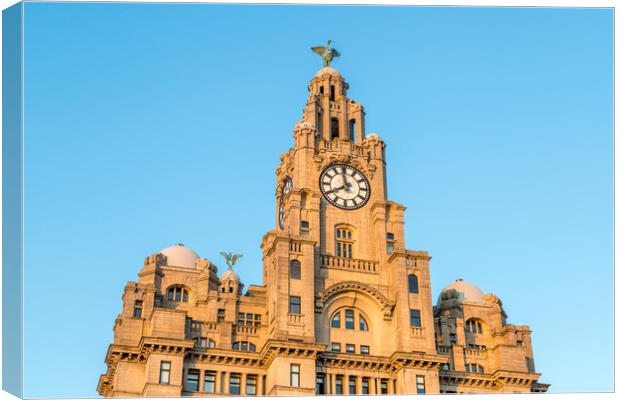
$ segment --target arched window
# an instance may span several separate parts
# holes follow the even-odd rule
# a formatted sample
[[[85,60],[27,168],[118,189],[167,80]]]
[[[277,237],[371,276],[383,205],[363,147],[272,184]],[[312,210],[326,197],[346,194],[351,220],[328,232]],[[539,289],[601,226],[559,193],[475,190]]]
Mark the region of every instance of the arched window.
[[[215,341],[211,339],[208,339],[207,346],[209,348],[214,348],[215,346]]]
[[[408,289],[409,293],[413,293],[415,294],[419,293],[418,279],[416,275],[414,274],[409,274],[408,277]]]
[[[334,314],[334,315],[331,322],[331,327],[334,328],[340,328],[340,312],[338,312]]]
[[[342,326],[341,317],[342,312],[338,311],[333,314],[330,324],[331,328],[344,328],[348,330],[356,330],[356,319],[358,322],[358,329],[361,331],[369,331],[369,325],[366,319],[357,310],[353,309],[344,309],[344,326]]]
[[[338,257],[349,258],[353,258],[353,244],[354,242],[352,232],[351,230],[346,228],[340,227],[336,227],[336,254]]]
[[[167,300],[170,301],[179,302],[183,301],[184,302],[188,302],[188,291],[182,286],[180,286],[176,285],[178,286],[173,286],[168,289],[167,294]]]
[[[356,130],[356,120],[354,119],[350,119],[349,124],[349,126],[350,140],[354,142],[355,144]]]
[[[360,331],[368,331],[368,325],[366,321],[362,315],[360,313],[359,318],[359,327]]]
[[[297,279],[297,280],[301,279],[301,265],[300,261],[296,260],[291,260],[289,264],[290,269],[289,271],[290,279]]]
[[[232,345],[232,349],[234,350],[247,351],[252,352],[256,352],[256,346],[252,343],[245,341],[237,341],[239,342],[234,342]]]
[[[465,333],[481,334],[483,333],[481,321],[476,319],[470,319],[466,322],[465,327]]]

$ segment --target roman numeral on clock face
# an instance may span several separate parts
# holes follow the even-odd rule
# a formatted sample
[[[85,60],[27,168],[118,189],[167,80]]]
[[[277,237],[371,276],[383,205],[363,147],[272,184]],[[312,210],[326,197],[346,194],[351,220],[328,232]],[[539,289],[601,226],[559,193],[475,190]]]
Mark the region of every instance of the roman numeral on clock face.
[[[319,178],[319,186],[325,200],[335,207],[347,210],[353,210],[364,206],[370,197],[370,185],[364,174],[351,165],[343,164],[335,164],[325,168]]]

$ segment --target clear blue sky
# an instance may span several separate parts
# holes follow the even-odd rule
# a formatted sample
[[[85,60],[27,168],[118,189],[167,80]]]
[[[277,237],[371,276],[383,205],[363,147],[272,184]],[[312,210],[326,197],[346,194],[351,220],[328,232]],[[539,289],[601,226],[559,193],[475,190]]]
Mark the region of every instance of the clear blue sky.
[[[104,359],[125,283],[136,278],[144,257],[180,241],[221,266],[221,249],[245,254],[237,270],[246,284],[261,282],[261,236],[275,226],[275,171],[280,155],[292,145],[292,130],[307,100],[307,84],[322,62],[308,48],[333,38],[343,55],[333,63],[350,83],[349,96],[365,105],[368,131],[376,131],[387,143],[389,198],[407,206],[407,248],[430,251],[433,296],[459,276],[500,297],[511,322],[532,327],[536,366],[553,391],[612,391],[612,159],[612,10],[581,9],[171,5],[155,4],[63,4],[27,3],[25,11],[25,396],[96,396],[97,377],[105,371]]]

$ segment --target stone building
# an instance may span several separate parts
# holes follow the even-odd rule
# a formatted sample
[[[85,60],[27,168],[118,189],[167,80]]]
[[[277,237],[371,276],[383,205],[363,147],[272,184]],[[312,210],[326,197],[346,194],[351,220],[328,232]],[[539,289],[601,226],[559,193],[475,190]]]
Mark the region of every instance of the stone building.
[[[431,291],[428,252],[406,249],[404,230],[404,206],[387,198],[385,142],[375,133],[366,134],[364,106],[347,97],[348,85],[337,70],[328,66],[319,70],[307,86],[310,93],[301,119],[293,130],[293,147],[283,154],[276,172],[275,205],[275,228],[262,236],[263,285],[249,285],[246,291],[238,276],[230,267],[219,276],[216,265],[179,243],[146,258],[135,282],[129,282],[123,290],[123,307],[114,324],[114,339],[106,355],[107,372],[99,378],[98,392],[105,397],[161,396],[366,394],[480,393],[493,392],[545,392],[549,385],[540,383],[534,367],[530,328],[508,323],[500,300],[459,279],[442,291],[434,306]]]

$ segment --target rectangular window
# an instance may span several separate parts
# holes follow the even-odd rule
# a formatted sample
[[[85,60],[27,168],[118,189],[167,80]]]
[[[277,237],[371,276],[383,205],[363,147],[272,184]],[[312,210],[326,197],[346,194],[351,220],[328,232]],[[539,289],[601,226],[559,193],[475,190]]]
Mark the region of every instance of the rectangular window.
[[[214,393],[215,391],[215,385],[216,374],[215,372],[207,371],[206,373],[205,371],[204,382],[204,391],[208,393]]]
[[[349,394],[355,394],[357,393],[357,389],[356,384],[357,378],[354,376],[350,376],[349,379]]]
[[[330,85],[330,94],[329,92],[330,101],[334,101],[335,99],[335,89],[334,85]]]
[[[240,375],[236,374],[231,374],[230,376],[229,389],[230,394],[237,395],[241,394],[240,393],[240,382],[241,378]]]
[[[290,367],[290,386],[293,387],[299,387],[300,385],[300,365],[298,364],[291,364]]]
[[[419,310],[411,309],[410,312],[410,323],[412,327],[421,327],[421,323],[420,312]]]
[[[199,371],[194,369],[190,369],[187,373],[185,381],[185,386],[184,390],[187,391],[194,392],[198,391],[199,373]]]
[[[394,243],[390,242],[388,242],[387,245],[387,253],[391,254],[392,253],[394,252]]]
[[[256,395],[257,393],[257,376],[255,375],[248,375],[246,381],[246,395]]]
[[[341,395],[343,392],[343,378],[341,375],[337,375],[339,376],[336,376],[335,389],[336,393],[334,394]]]
[[[340,352],[341,350],[341,344],[336,342],[333,342],[331,345],[331,351],[336,352]]]
[[[142,306],[143,302],[140,300],[136,300],[134,304],[134,308],[133,315],[134,318],[141,318],[142,314]]]
[[[425,380],[424,376],[420,375],[417,375],[416,378],[416,384],[417,394],[425,394]]]
[[[196,347],[201,348],[205,348],[207,344],[207,342],[206,338],[200,337],[196,339]]]
[[[159,383],[162,384],[169,384],[170,380],[170,375],[171,363],[167,361],[161,361],[160,366],[160,372]]]
[[[225,310],[223,309],[218,309],[217,312],[217,321],[219,322],[223,322],[224,320],[225,314]]]
[[[365,395],[369,394],[369,379],[367,378],[363,378],[362,381],[361,386],[361,390],[362,390],[361,394]]]
[[[353,344],[346,344],[346,352],[349,353],[355,353],[355,345]]]
[[[361,345],[360,348],[360,354],[368,354],[370,353],[369,348],[369,346],[365,345]]]
[[[521,347],[522,345],[523,347],[523,341],[519,340],[517,340],[516,343],[516,345]]]
[[[300,261],[296,260],[291,260],[289,264],[289,269],[290,279],[294,279],[299,280],[301,279],[301,265]]]
[[[380,388],[381,394],[388,394],[388,380],[386,379],[381,379]]]
[[[310,226],[309,222],[307,221],[301,221],[300,230],[300,234],[302,237],[306,237],[309,236]]]
[[[352,310],[345,310],[345,328],[348,329],[354,329],[354,311]]]
[[[316,394],[325,394],[325,376],[322,374],[317,374],[316,385]]]
[[[290,296],[289,299],[289,313],[294,314],[301,314],[301,298],[298,296]]]

